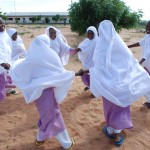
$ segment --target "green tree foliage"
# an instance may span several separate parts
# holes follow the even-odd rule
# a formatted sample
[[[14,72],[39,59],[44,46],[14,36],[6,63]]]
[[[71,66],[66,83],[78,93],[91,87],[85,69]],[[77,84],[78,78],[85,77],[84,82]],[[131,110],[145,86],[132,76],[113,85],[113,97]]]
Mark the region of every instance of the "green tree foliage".
[[[45,23],[50,23],[50,18],[49,17],[45,17]]]
[[[57,23],[60,17],[60,16],[61,15],[57,14],[56,15],[52,17],[52,21],[53,20]]]
[[[36,20],[37,22],[41,20],[41,15],[40,15],[36,17]]]
[[[139,27],[141,28],[145,28],[147,23],[147,21],[145,20],[143,20],[139,22]]]
[[[37,22],[41,20],[41,15],[33,17],[30,19],[32,22],[33,23]]]
[[[29,19],[33,22],[31,23],[34,23],[36,22],[36,17],[33,17]]]
[[[123,1],[119,0],[79,0],[79,2],[75,2],[71,4],[69,10],[70,20],[71,30],[80,34],[86,33],[85,32],[87,28],[88,27],[92,25],[96,27],[97,27],[100,22],[106,19],[111,20],[113,23],[115,27],[118,31],[122,29],[122,28],[126,28],[129,29],[135,27],[138,23],[140,19],[142,16],[142,11],[134,12],[128,7],[127,7]]]
[[[17,24],[19,24],[19,18],[15,18],[16,25]]]
[[[0,16],[4,21],[5,19],[5,24],[7,19],[6,13],[0,12]]]

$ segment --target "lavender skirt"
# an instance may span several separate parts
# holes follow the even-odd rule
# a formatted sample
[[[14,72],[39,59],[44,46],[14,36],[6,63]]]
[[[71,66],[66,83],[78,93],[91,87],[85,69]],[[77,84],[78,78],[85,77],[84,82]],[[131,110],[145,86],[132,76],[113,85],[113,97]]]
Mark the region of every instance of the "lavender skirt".
[[[106,126],[109,127],[113,127],[111,128],[117,129],[119,130],[132,128],[133,126],[130,114],[130,106],[126,107],[121,107],[114,104],[105,98],[103,96],[103,104],[104,114],[106,122]]]
[[[90,75],[86,73],[82,75],[81,78],[83,82],[86,86],[90,87]]]
[[[4,100],[6,96],[6,91],[5,87],[6,83],[5,80],[5,76],[3,72],[1,75],[0,73],[0,101]]]
[[[12,81],[10,76],[7,75],[6,77],[5,73],[1,73],[3,74],[0,74],[0,101],[4,100],[6,96],[6,88],[14,88],[17,86],[13,85],[12,86]]]
[[[52,136],[56,136],[57,134],[61,132],[65,129],[65,125],[60,111],[59,106],[54,96],[54,92],[53,88],[47,88],[49,89],[45,89],[40,97],[36,100],[34,102],[37,108],[40,118],[37,124],[39,128],[39,131],[38,136],[39,136],[41,140],[45,140],[52,137]]]

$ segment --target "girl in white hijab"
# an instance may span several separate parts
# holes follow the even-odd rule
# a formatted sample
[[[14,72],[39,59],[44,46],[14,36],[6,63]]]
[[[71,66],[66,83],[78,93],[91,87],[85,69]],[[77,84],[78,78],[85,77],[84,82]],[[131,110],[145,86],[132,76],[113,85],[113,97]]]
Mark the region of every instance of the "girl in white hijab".
[[[69,71],[65,70],[58,56],[50,47],[50,41],[47,35],[40,35],[35,38],[32,42],[29,48],[27,55],[23,58],[15,62],[12,67],[10,71],[11,76],[14,82],[21,90],[27,103],[34,102],[36,106],[40,116],[38,123],[39,130],[38,131],[37,137],[35,142],[36,146],[43,145],[45,141],[53,136],[61,143],[62,147],[66,150],[70,150],[75,142],[70,138],[66,129],[58,104],[62,102],[66,96],[69,89],[73,81],[74,75],[75,75],[73,71]]]
[[[57,53],[60,58],[61,61],[63,65],[67,65],[69,60],[70,54],[72,55],[76,54],[76,53],[73,48],[72,48],[68,45],[67,41],[63,35],[62,35],[61,31],[54,27],[54,26],[50,26],[46,28],[46,33],[48,37],[49,37],[51,42],[50,43],[50,47]]]
[[[8,75],[8,71],[10,67],[11,63],[11,57],[12,47],[12,43],[5,29],[5,25],[2,19],[0,17],[0,101],[5,99],[7,90],[6,88],[10,87],[14,87],[15,86],[10,84],[12,83],[10,77]]]
[[[139,42],[132,44],[127,47],[131,48],[134,47],[141,46],[142,50],[142,58],[139,62],[149,74],[150,76],[150,21],[148,21],[146,25],[146,34]],[[147,95],[146,98],[146,103],[145,101],[144,106],[149,109],[150,107],[150,97],[149,99]]]
[[[82,64],[82,69],[77,72],[76,75],[77,76],[81,76],[81,78],[83,82],[86,86],[84,89],[85,91],[90,88],[90,77],[89,73],[80,74],[81,71],[82,73],[82,70],[88,70],[92,67],[94,66],[93,59],[94,50],[96,45],[96,43],[98,36],[97,29],[93,26],[89,26],[91,27],[88,27],[86,32],[87,38],[79,44],[78,48],[76,49],[75,49],[78,53],[78,57]]]
[[[148,93],[150,94],[150,77],[147,72],[143,68],[143,67],[139,65],[138,61],[136,60],[131,52],[115,30],[115,29],[111,21],[107,20],[103,20],[100,24],[98,29],[99,35],[93,57],[94,63],[94,67],[90,69],[90,89],[93,94],[97,97],[102,96],[103,100],[103,104],[104,114],[106,122],[106,126],[103,128],[103,132],[108,138],[113,139],[116,146],[120,146],[123,142],[124,138],[121,134],[121,130],[131,128],[133,126],[130,114],[130,105],[142,96]]]
[[[18,36],[17,30],[13,28],[9,28],[7,31],[8,34],[11,39],[12,43],[12,52],[11,57],[12,61],[14,61],[20,58],[20,57],[24,57],[26,53],[26,51],[23,41],[19,35]]]
[[[11,61],[14,61],[20,58],[25,56],[26,52],[26,51],[23,41],[19,35],[18,34],[16,29],[14,28],[9,28],[7,31],[8,34],[12,42],[12,50],[11,57]],[[8,94],[12,94],[17,95],[18,93],[15,89],[11,88],[8,88],[7,91]]]

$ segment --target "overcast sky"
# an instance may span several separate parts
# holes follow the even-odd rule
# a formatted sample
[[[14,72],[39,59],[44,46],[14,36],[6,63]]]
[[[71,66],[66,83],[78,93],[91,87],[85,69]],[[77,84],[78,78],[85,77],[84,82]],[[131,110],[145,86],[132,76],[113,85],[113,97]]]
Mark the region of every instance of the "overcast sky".
[[[71,0],[4,0],[0,0],[0,11],[5,12],[40,12],[64,12],[68,11],[69,5],[71,4]],[[143,19],[145,20],[149,20],[150,18],[150,6],[148,2],[150,0],[123,0],[126,4],[128,6],[132,9],[130,10],[136,11],[139,9],[141,9],[144,13]],[[77,2],[80,0],[72,0],[73,2]]]

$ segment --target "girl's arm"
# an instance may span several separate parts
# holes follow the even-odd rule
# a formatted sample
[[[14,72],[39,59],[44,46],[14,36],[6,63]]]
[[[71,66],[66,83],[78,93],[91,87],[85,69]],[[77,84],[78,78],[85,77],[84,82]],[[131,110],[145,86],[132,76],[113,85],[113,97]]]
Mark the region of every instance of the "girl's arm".
[[[9,70],[10,68],[10,64],[6,63],[1,63],[3,64],[0,64],[4,69]]]
[[[81,51],[81,49],[79,48],[75,48],[77,49],[73,49],[77,52]]]
[[[89,73],[89,70],[85,70],[85,71],[82,69],[79,70],[79,71],[75,73],[75,76],[81,76],[85,73]]]
[[[89,73],[89,70],[85,70],[84,73]]]
[[[140,46],[139,42],[137,43],[133,43],[135,44],[128,45],[128,49],[129,48]]]
[[[142,58],[139,63],[141,65],[145,60],[145,58]]]

